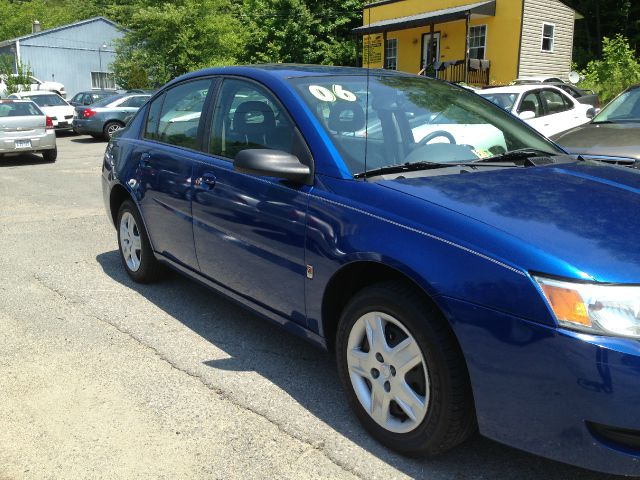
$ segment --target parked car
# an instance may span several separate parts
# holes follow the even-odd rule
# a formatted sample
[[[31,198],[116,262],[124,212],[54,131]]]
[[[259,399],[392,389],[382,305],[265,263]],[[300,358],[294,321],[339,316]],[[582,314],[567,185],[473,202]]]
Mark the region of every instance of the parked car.
[[[75,108],[75,116],[73,120],[73,127],[76,132],[80,134],[88,134],[96,138],[103,138],[108,141],[113,135],[113,134],[124,127],[128,119],[150,98],[150,94],[124,94],[110,97],[99,101],[88,107],[80,106]]]
[[[432,79],[392,71],[312,66],[271,65],[208,69],[179,77],[163,87],[107,145],[102,168],[102,193],[109,218],[115,224],[122,266],[134,282],[156,281],[166,265],[227,296],[298,335],[336,353],[338,373],[354,411],[367,430],[383,444],[407,455],[435,455],[461,442],[477,429],[490,438],[537,454],[600,471],[631,475],[640,475],[638,381],[640,358],[640,249],[634,248],[640,215],[612,215],[622,204],[627,212],[640,210],[640,171],[576,159],[501,108],[460,87]],[[486,158],[478,139],[468,138],[467,144],[435,143],[435,134],[416,143],[409,120],[440,113],[454,105],[451,122],[489,125],[502,133],[507,151]],[[375,118],[381,119],[380,137],[354,135]]]
[[[21,92],[10,95],[9,98],[20,99],[27,99],[31,100],[38,105],[43,112],[52,119],[55,130],[70,130],[72,127],[72,122],[74,114],[74,108],[61,97],[55,93],[46,91],[30,91],[28,92]]]
[[[612,101],[597,115],[587,124],[567,131],[552,137],[556,142],[571,152],[577,154],[627,166],[640,167],[640,84],[627,89]]]
[[[590,105],[581,104],[572,97],[556,87],[549,85],[532,85],[526,84],[495,88],[478,92],[478,94],[486,98],[525,121],[545,136],[550,136],[588,122],[595,114],[595,109]]]
[[[6,100],[0,100],[0,157],[7,155],[18,155],[26,152],[41,153],[45,161],[54,162],[57,157],[56,137],[52,120],[33,102],[29,100]]]
[[[544,82],[545,85],[550,85],[559,88],[570,95],[580,103],[590,105],[595,108],[597,113],[601,108],[600,101],[597,95],[591,90],[581,89],[572,84],[561,82]],[[529,82],[525,81],[520,81],[519,85],[538,84],[542,82],[533,81]]]
[[[86,106],[91,105],[101,100],[117,95],[117,92],[113,90],[91,90],[79,92],[68,102],[74,107],[79,106]]]
[[[53,81],[42,81],[30,75],[29,80],[30,83],[29,88],[30,91],[49,91],[59,94],[62,98],[66,98],[66,91],[64,85],[61,83]],[[0,75],[0,98],[7,96],[6,75]],[[13,74],[14,77],[17,77],[17,74]]]

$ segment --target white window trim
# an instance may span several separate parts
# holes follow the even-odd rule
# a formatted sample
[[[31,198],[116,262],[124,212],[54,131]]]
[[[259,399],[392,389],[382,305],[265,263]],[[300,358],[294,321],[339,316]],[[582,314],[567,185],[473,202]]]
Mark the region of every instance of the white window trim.
[[[485,32],[483,48],[484,50],[484,55],[482,59],[480,60],[486,60],[487,56],[487,47],[488,29],[488,25],[486,24],[481,24],[477,25],[471,25],[469,31],[469,43],[471,36],[471,32],[470,34],[472,28],[481,27],[485,26]],[[469,46],[469,51],[471,51],[471,46]]]
[[[93,84],[93,75],[94,73],[101,74],[105,74],[114,76],[114,72],[104,71],[94,70],[96,71],[90,71],[91,86],[91,90],[117,90],[117,86],[115,82],[115,76],[114,79],[114,88],[104,87],[99,87],[101,86],[94,87]]]
[[[398,70],[398,39],[396,38],[387,38],[384,43],[383,49],[384,49],[383,69],[387,69],[386,65],[387,63],[387,58],[395,58],[395,69],[393,70]],[[393,57],[387,57],[387,49],[386,42],[395,42],[395,56]]]
[[[554,53],[555,49],[555,42],[556,24],[555,24],[548,22],[543,22],[541,32],[541,52],[548,53]],[[551,38],[551,48],[550,50],[546,50],[543,48],[545,39],[544,32],[545,26],[552,26],[553,28],[553,35]]]

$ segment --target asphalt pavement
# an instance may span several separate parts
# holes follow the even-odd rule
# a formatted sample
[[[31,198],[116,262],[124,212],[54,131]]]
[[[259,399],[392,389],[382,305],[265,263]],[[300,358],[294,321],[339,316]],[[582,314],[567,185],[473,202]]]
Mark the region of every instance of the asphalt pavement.
[[[341,478],[502,479],[590,480],[612,478],[536,457],[476,436],[453,451],[434,459],[410,459],[394,454],[371,439],[349,411],[330,355],[288,334],[228,300],[174,273],[158,284],[141,286],[130,282],[119,261],[116,234],[103,209],[99,172],[106,143],[88,137],[61,134],[58,139],[58,161],[49,164],[36,155],[0,158],[0,479],[160,479]]]

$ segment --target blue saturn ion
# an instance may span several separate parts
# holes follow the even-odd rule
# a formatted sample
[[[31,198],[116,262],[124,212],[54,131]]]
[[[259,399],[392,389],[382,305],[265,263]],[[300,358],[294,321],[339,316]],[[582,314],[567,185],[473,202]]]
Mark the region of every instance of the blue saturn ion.
[[[338,373],[350,404],[362,424],[379,442],[403,454],[432,456],[454,447],[475,431],[500,442],[559,461],[609,473],[640,475],[640,247],[640,171],[570,156],[520,120],[472,92],[441,81],[389,71],[290,65],[206,69],[177,78],[163,87],[107,145],[102,172],[103,197],[108,214],[115,226],[123,267],[135,282],[152,282],[167,266],[210,287],[296,334],[335,353]]]

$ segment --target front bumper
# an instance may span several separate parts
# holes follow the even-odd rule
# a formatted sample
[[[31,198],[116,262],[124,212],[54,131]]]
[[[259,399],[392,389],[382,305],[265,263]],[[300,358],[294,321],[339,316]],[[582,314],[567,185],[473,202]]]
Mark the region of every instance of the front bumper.
[[[480,432],[492,439],[532,453],[585,468],[612,474],[640,476],[640,448],[633,446],[635,433],[640,440],[640,342],[636,340],[597,336],[557,329],[453,299],[441,299],[463,350],[470,374]],[[613,428],[632,431],[622,443],[606,436]],[[606,427],[604,431],[596,429],[594,425]]]

